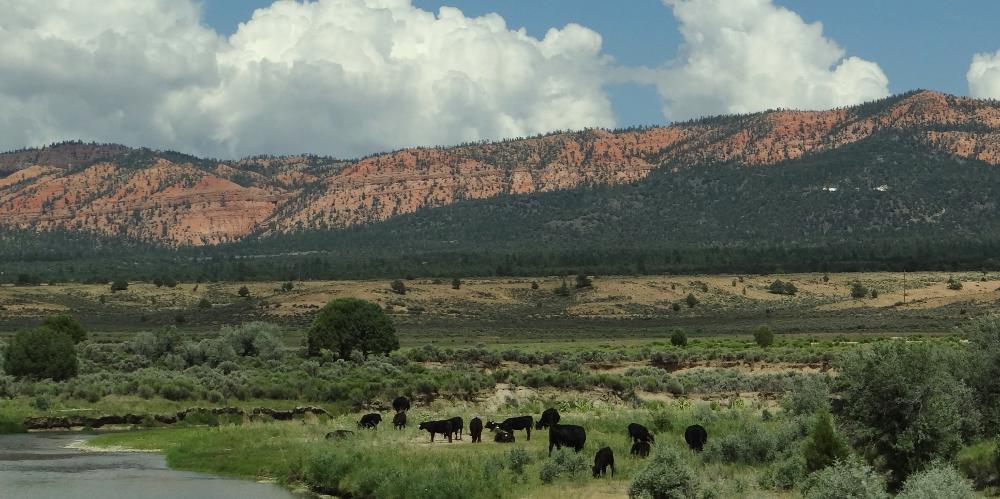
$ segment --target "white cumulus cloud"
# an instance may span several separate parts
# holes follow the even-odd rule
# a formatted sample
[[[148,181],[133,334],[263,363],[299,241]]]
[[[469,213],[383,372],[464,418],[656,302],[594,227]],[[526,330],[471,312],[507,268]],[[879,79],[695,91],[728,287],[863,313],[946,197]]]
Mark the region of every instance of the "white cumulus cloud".
[[[823,36],[821,23],[807,23],[796,13],[773,4],[771,0],[664,0],[677,18],[685,42],[678,61],[663,68],[639,72],[637,78],[655,84],[663,101],[663,113],[667,118],[676,120],[716,114],[753,112],[772,108],[823,109],[853,104],[888,96],[888,79],[877,64],[855,57],[844,58],[845,51],[833,41]]]
[[[969,92],[972,97],[1000,99],[1000,50],[993,54],[983,53],[974,55],[972,62],[966,76],[969,88]]]
[[[0,149],[74,138],[153,146],[221,156],[304,151],[349,156],[403,146],[440,144],[532,134],[557,129],[616,124],[603,84],[610,61],[602,52],[600,35],[576,24],[549,30],[541,40],[508,27],[498,14],[470,18],[447,6],[435,14],[413,7],[409,0],[320,0],[316,2],[280,1],[257,11],[228,40],[201,24],[199,8],[190,0],[105,0],[97,3],[74,0],[7,0],[0,29]]]

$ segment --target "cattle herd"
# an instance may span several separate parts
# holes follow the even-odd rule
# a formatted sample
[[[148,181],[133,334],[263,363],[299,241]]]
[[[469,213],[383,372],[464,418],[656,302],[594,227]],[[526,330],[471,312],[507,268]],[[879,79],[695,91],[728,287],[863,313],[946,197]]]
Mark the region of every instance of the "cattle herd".
[[[551,456],[552,449],[571,448],[576,452],[582,451],[586,441],[586,430],[581,426],[569,424],[560,424],[560,414],[555,408],[544,410],[537,422],[529,415],[508,418],[498,423],[489,420],[485,425],[478,416],[469,420],[468,433],[473,443],[481,442],[483,427],[493,431],[495,443],[515,443],[515,431],[524,431],[526,440],[530,441],[532,429],[539,430],[548,429],[548,451]],[[462,439],[464,428],[464,418],[456,416],[448,419],[420,422],[418,428],[429,433],[431,443],[438,434],[451,443],[453,439]],[[631,455],[640,458],[648,457],[655,436],[643,425],[631,422],[626,428],[631,444]],[[592,469],[593,477],[606,476],[609,467],[613,478],[615,471],[613,450],[609,447],[603,447],[597,451]],[[691,450],[701,452],[708,438],[707,430],[700,425],[695,424],[685,428],[684,439]],[[404,429],[407,424],[407,412],[410,408],[410,401],[405,397],[397,397],[391,404],[396,413],[392,420],[395,430]],[[362,416],[356,425],[360,429],[376,430],[383,417],[377,413],[370,413]],[[336,430],[325,435],[327,439],[346,438],[354,433],[349,430]]]

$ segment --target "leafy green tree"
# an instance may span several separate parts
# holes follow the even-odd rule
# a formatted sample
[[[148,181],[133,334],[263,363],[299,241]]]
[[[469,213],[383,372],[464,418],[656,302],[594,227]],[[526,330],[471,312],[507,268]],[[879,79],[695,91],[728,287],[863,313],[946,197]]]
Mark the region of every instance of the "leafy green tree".
[[[384,354],[400,347],[394,326],[391,320],[377,304],[355,298],[339,298],[331,301],[320,310],[308,332],[308,343],[307,348],[309,356],[318,356],[323,349],[337,352],[343,360],[350,357],[352,350],[357,350],[366,356],[373,353]]]
[[[7,374],[18,377],[27,377],[39,379],[44,379],[48,378],[59,381],[71,378],[77,374],[78,364],[75,347],[72,339],[66,334],[43,328],[37,328],[17,332],[8,346],[5,357],[4,368]]]
[[[554,292],[557,296],[566,297],[570,296],[571,292],[564,278],[561,284]]]
[[[390,283],[390,290],[394,293],[404,295],[407,293],[407,288],[405,284],[402,280],[396,279]]]
[[[670,340],[672,345],[682,347],[686,346],[688,341],[685,333],[681,331],[676,331],[671,334]]]
[[[972,390],[953,374],[964,361],[956,353],[926,344],[908,344],[892,342],[874,344],[869,349],[861,348],[848,352],[841,361],[840,375],[835,378],[838,393],[844,403],[838,415],[843,419],[848,435],[856,448],[870,449],[880,458],[891,473],[892,483],[898,485],[910,474],[921,469],[936,459],[952,459],[965,442],[978,435],[980,416]]]
[[[578,289],[593,288],[593,283],[590,277],[585,274],[581,272],[581,273],[576,276],[575,287]]]
[[[129,285],[126,280],[119,279],[114,281],[111,285],[111,292],[123,291],[127,290]]]
[[[988,435],[1000,435],[1000,383],[996,383],[1000,376],[1000,314],[991,314],[970,320],[959,327],[957,332],[969,340],[968,357],[962,363],[962,368],[955,373],[964,380],[976,393],[975,399],[983,418],[984,431]]]
[[[248,287],[244,285],[239,288],[238,293],[239,296],[244,298],[249,297],[250,293],[250,291]]]
[[[816,471],[831,465],[848,457],[850,453],[850,449],[845,439],[836,433],[832,417],[828,411],[822,410],[816,414],[814,423],[803,447],[803,451],[807,466],[809,471]]]
[[[67,314],[55,314],[49,316],[42,322],[41,327],[51,331],[66,334],[75,343],[79,343],[87,339],[87,332],[76,318]]]
[[[766,326],[761,326],[754,330],[753,335],[755,342],[760,346],[765,348],[771,346],[775,340],[775,336],[772,330]]]

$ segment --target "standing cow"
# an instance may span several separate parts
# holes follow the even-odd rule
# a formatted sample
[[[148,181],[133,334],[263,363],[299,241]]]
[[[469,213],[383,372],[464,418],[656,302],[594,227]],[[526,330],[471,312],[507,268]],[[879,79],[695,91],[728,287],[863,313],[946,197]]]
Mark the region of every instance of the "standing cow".
[[[630,423],[627,428],[628,433],[630,438],[633,443],[644,442],[655,443],[654,437],[645,426],[635,423]]]
[[[707,431],[700,425],[696,424],[688,427],[685,431],[684,437],[686,442],[693,451],[701,452],[703,449],[708,437]]]
[[[457,416],[449,419],[452,425],[452,432],[454,437],[461,440],[464,427],[464,420],[460,417]]]
[[[407,397],[403,396],[399,396],[392,401],[392,406],[395,412],[407,412],[410,408],[410,401]]]
[[[382,419],[380,414],[376,413],[371,413],[363,415],[357,424],[358,428],[365,428],[375,430]]]
[[[535,426],[535,430],[541,430],[558,423],[560,419],[560,413],[554,408],[548,408],[542,412],[541,416]]]
[[[636,457],[643,458],[648,457],[650,450],[650,446],[649,442],[641,441],[633,444],[631,448],[631,455]]]
[[[499,424],[492,421],[487,421],[486,428],[493,430],[499,429],[511,433],[516,430],[525,430],[527,434],[527,440],[530,441],[530,436],[533,423],[533,418],[530,416],[521,416],[508,418]]]
[[[553,448],[560,449],[564,446],[573,448],[575,452],[580,452],[584,447],[586,439],[586,432],[583,427],[575,425],[561,425],[557,424],[549,427],[549,457]]]
[[[472,443],[481,443],[481,436],[483,429],[483,422],[479,417],[475,417],[469,421],[469,433],[472,439]]]
[[[450,444],[452,441],[452,425],[450,420],[441,420],[439,421],[429,421],[420,423],[418,429],[428,431],[430,434],[430,442],[434,441],[435,434],[440,434],[445,435]]]
[[[406,412],[397,412],[393,419],[393,424],[395,429],[400,430],[405,428],[407,423],[407,417]]]

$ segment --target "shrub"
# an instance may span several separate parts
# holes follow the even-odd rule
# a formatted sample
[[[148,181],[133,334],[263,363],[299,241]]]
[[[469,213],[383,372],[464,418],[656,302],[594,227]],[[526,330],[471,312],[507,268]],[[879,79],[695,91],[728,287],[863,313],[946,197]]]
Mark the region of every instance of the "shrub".
[[[461,279],[460,279],[456,277],[452,281],[451,286],[452,284],[452,289],[457,290],[461,288],[462,283]]]
[[[628,489],[629,498],[633,499],[648,496],[658,499],[682,499],[699,497],[700,485],[697,474],[680,456],[677,451],[671,448],[665,448],[659,450],[646,466],[635,475]]]
[[[288,282],[284,282],[281,287],[282,292],[289,292],[293,290],[294,288],[294,283],[290,281]]]
[[[670,340],[672,345],[682,347],[686,346],[688,341],[685,333],[681,331],[676,331],[671,334]]]
[[[781,407],[787,412],[796,416],[813,414],[821,410],[829,410],[830,391],[826,382],[822,377],[814,376],[812,377],[801,377],[792,382],[792,386],[780,403]]]
[[[960,281],[956,280],[952,277],[950,277],[947,283],[947,288],[951,290],[960,290],[963,288],[963,284]]]
[[[47,317],[42,323],[41,327],[51,331],[64,334],[71,338],[74,343],[79,343],[87,339],[87,333],[83,327],[75,317],[67,314],[55,314]]]
[[[592,280],[585,273],[581,273],[576,276],[575,286],[577,289],[592,288],[593,286]]]
[[[847,353],[842,360],[841,374],[835,379],[844,404],[839,415],[848,423],[849,434],[856,447],[871,449],[884,460],[892,475],[893,484],[899,484],[909,474],[922,468],[936,459],[951,459],[968,439],[975,435],[978,429],[979,415],[970,389],[952,374],[957,359],[953,353],[928,344],[906,344],[891,342],[874,344],[869,348],[860,348]]]
[[[390,283],[390,289],[393,293],[401,295],[405,295],[407,292],[407,288],[404,282],[400,279],[396,279]]]
[[[532,281],[531,285],[531,289],[533,290],[537,290],[539,289],[539,285],[538,281]]]
[[[539,475],[542,482],[547,484],[559,477],[580,478],[584,471],[588,469],[588,465],[583,455],[569,449],[563,448],[555,452],[552,457],[543,462],[540,468]]]
[[[879,294],[878,290],[874,289],[871,289],[870,296],[873,299],[877,299],[879,295]]]
[[[123,291],[127,290],[129,285],[127,281],[123,280],[115,280],[111,285],[110,289],[112,293],[119,291]]]
[[[970,346],[963,368],[958,370],[958,374],[976,393],[976,401],[982,413],[985,433],[990,436],[1000,433],[1000,384],[996,383],[1000,376],[1000,315],[992,314],[967,321],[957,331],[969,340]]]
[[[677,312],[681,310],[681,306],[680,304],[675,302],[675,303],[672,304],[671,307],[673,311]]]
[[[972,499],[977,497],[972,487],[972,483],[950,464],[936,463],[930,467],[912,475],[906,480],[901,491],[897,496],[898,499]]]
[[[41,411],[47,411],[50,407],[50,402],[46,397],[42,396],[38,396],[31,401],[31,406]]]
[[[956,463],[964,475],[972,479],[978,488],[982,488],[1000,482],[1000,439],[992,439],[979,442],[962,449],[956,457]]]
[[[63,380],[76,376],[78,368],[78,362],[75,347],[71,338],[67,335],[42,328],[19,331],[11,340],[6,350],[4,364],[5,373],[17,377],[28,377],[41,379],[50,378],[57,381]]]
[[[319,312],[308,332],[307,351],[310,356],[318,356],[323,348],[339,353],[341,359],[350,358],[352,350],[359,350],[365,356],[372,353],[386,354],[400,347],[394,326],[391,320],[377,304],[354,298],[342,298],[332,300]]]
[[[869,293],[868,289],[859,282],[855,281],[851,286],[851,297],[855,299],[861,299],[866,297]]]
[[[771,346],[774,342],[774,333],[769,327],[765,326],[760,326],[753,332],[753,336],[756,343],[760,346],[765,348]]]
[[[789,282],[785,282],[778,279],[773,282],[768,288],[768,291],[773,294],[789,295],[791,296],[797,294],[797,287],[793,283]]]
[[[758,482],[760,486],[769,489],[777,489],[790,490],[796,487],[807,475],[806,459],[799,453],[792,453],[787,457],[778,461],[764,470]]]
[[[770,423],[766,424],[752,420],[740,420],[740,425],[732,431],[710,440],[705,452],[705,457],[710,460],[728,463],[744,463],[749,464],[773,462],[785,454],[804,434],[804,429],[797,421],[788,421],[780,423]]]
[[[509,451],[506,457],[506,468],[510,470],[517,475],[523,475],[525,466],[531,463],[532,461],[531,455],[522,447],[515,447]]]
[[[849,446],[843,438],[836,433],[830,413],[824,410],[817,413],[812,429],[803,446],[803,452],[808,470],[815,471],[831,465],[835,462],[846,459],[850,452]]]
[[[806,499],[841,499],[845,498],[874,499],[888,498],[885,480],[870,467],[858,458],[854,458],[838,462],[833,465],[811,474],[807,478],[803,487],[803,494]]]
[[[557,296],[566,297],[570,296],[571,292],[564,278],[561,284],[554,292]]]
[[[211,301],[204,297],[202,297],[199,301],[197,305],[198,308],[203,309],[211,309],[212,305]]]
[[[694,293],[690,293],[685,297],[685,302],[689,308],[693,308],[701,302],[692,294]]]
[[[239,288],[238,292],[238,296],[245,298],[250,296],[250,291],[248,287],[244,285]]]

